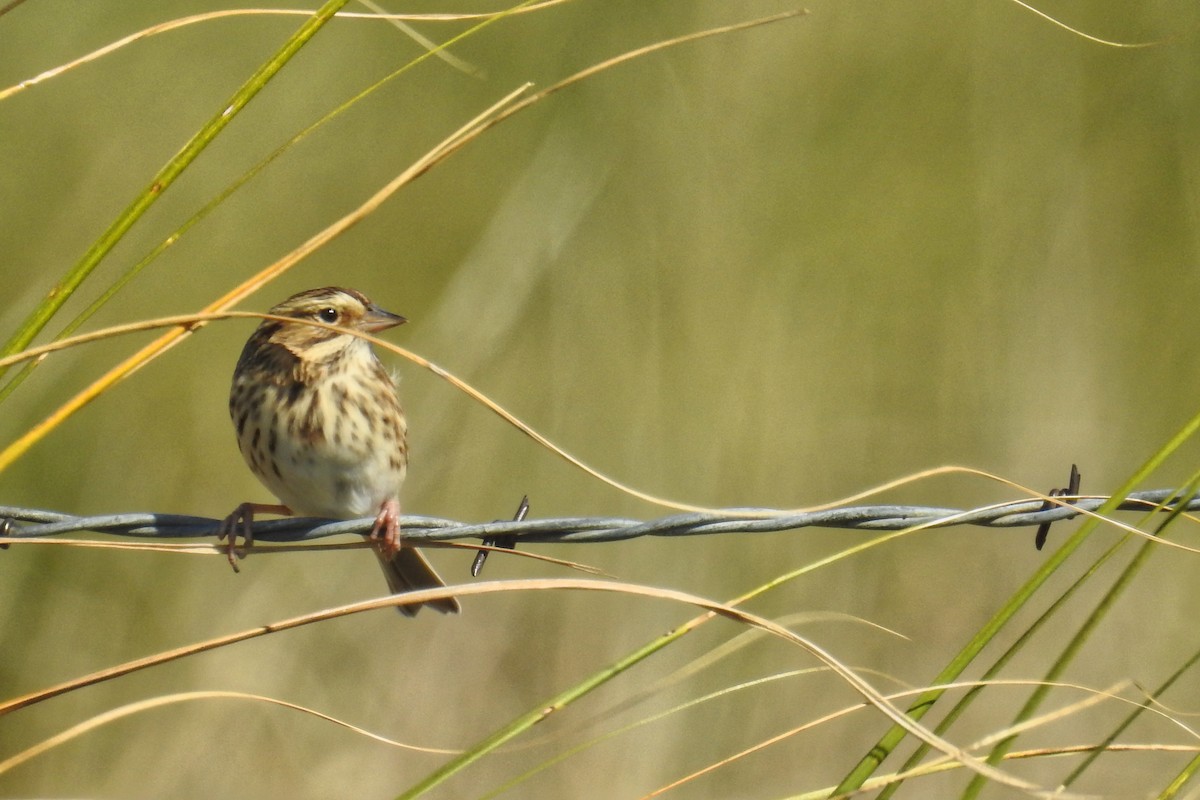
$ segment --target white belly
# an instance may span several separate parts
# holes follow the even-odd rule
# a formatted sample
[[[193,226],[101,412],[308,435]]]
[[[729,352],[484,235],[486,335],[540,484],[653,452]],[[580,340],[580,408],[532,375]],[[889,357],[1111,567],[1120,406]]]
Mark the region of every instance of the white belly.
[[[267,411],[281,406],[277,401],[258,404],[258,419],[245,426],[239,448],[253,471],[271,492],[297,515],[344,519],[374,516],[385,501],[398,498],[406,470],[405,443],[397,440],[397,432],[362,422],[362,418],[322,406],[312,419],[324,421],[313,434],[298,438],[295,429],[295,417],[276,416]],[[329,403],[336,394],[331,387],[340,380],[336,378],[322,384],[319,396]],[[294,429],[289,430],[289,418]]]

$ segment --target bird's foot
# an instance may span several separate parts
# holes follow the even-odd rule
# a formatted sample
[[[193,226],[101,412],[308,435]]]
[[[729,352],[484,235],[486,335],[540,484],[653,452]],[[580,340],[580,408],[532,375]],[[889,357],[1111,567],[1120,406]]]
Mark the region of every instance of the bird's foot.
[[[253,503],[247,502],[239,505],[230,515],[223,519],[218,528],[217,537],[219,541],[229,540],[226,549],[227,560],[235,573],[241,572],[237,561],[246,556],[245,548],[253,546],[253,522],[255,513],[268,513],[289,516],[293,513],[287,505]],[[237,538],[240,534],[243,539],[243,548],[237,548]]]
[[[370,539],[379,543],[384,555],[390,558],[400,550],[402,542],[400,526],[400,505],[397,499],[389,499],[382,503],[369,536]]]

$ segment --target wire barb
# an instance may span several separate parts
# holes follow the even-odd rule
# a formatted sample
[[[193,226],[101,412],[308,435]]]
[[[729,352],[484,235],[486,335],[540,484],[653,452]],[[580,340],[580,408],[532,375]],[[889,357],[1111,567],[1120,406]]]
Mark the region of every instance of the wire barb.
[[[1048,497],[1058,497],[1075,496],[1079,494],[1081,482],[1081,477],[1076,464],[1072,464],[1067,487],[1051,489]],[[1043,547],[1047,539],[1051,523],[1044,522],[1039,526],[1035,536],[1035,548],[1040,551]],[[1047,500],[1043,504],[1041,510],[1048,510],[1054,506],[1053,501]]]
[[[512,534],[506,534],[487,537],[483,537],[482,544],[487,547],[515,550],[516,546],[517,536]],[[481,549],[477,553],[473,561],[470,572],[472,577],[479,576],[491,550]],[[526,517],[530,508],[528,495],[523,495],[513,518],[513,522],[522,522]]]

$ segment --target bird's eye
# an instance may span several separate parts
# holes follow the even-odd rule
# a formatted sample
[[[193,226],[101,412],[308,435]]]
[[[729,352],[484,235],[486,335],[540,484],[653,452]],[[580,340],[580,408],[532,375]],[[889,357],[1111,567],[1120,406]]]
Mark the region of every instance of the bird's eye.
[[[323,322],[329,324],[336,323],[339,317],[339,312],[334,308],[330,307],[326,307],[319,310],[317,314],[318,318]]]

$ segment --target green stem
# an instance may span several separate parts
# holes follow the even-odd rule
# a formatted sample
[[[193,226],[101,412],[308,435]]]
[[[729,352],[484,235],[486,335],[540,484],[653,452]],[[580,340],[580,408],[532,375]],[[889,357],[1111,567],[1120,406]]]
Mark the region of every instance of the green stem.
[[[258,69],[202,128],[159,171],[142,191],[88,250],[80,261],[61,278],[3,346],[0,357],[14,354],[26,348],[79,286],[145,212],[266,84],[315,34],[349,0],[328,0],[325,4],[298,29],[271,58]],[[8,368],[0,368],[1,377]]]
[[[979,653],[1056,571],[1061,564],[1081,546],[1100,523],[1100,518],[1112,513],[1135,487],[1161,466],[1167,457],[1200,429],[1200,414],[1196,414],[1165,446],[1155,453],[1100,507],[1060,549],[1055,552],[930,683],[936,685],[954,682]],[[895,723],[860,760],[830,795],[848,794],[857,791],[904,739],[907,730]],[[943,694],[944,690],[931,690],[922,694],[906,712],[914,720],[920,720]]]
[[[518,717],[457,757],[448,762],[399,796],[396,800],[411,800],[420,796],[533,726],[632,667],[693,630],[693,625],[684,625],[644,646],[578,684],[538,705],[532,710]]]

